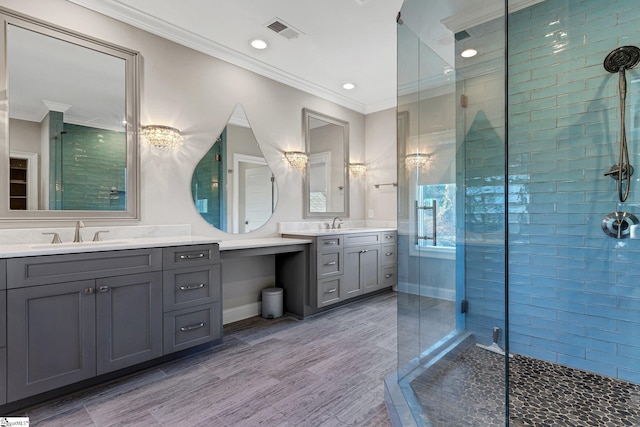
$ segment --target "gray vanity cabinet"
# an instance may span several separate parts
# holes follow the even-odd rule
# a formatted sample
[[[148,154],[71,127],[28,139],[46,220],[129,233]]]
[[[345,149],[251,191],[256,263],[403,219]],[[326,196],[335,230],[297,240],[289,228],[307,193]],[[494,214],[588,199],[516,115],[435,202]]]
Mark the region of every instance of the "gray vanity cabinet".
[[[396,279],[395,275],[397,258],[396,253],[396,231],[383,231],[343,232],[338,229],[334,233],[313,236],[312,251],[310,270],[310,285],[311,305],[317,309],[321,309],[367,293],[393,286]],[[283,237],[299,237],[299,235],[290,235],[284,234]]]
[[[169,353],[217,340],[222,343],[221,281],[219,250],[217,243],[159,248],[133,249],[12,258],[0,261],[0,311],[6,310],[6,316],[0,315],[0,404],[12,402],[155,359]],[[6,324],[8,320],[10,331],[5,342]]]

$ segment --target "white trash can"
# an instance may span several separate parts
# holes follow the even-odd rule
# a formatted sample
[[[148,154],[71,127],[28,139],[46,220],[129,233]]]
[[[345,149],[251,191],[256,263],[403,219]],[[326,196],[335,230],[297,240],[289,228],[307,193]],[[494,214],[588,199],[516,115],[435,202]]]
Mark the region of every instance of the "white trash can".
[[[261,304],[262,317],[270,319],[284,316],[283,315],[283,288],[267,288],[262,290],[262,306]]]

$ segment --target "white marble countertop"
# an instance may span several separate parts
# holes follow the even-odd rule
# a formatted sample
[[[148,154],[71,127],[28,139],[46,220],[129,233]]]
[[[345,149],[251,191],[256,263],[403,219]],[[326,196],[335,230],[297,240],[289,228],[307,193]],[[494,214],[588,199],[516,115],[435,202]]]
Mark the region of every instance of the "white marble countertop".
[[[11,258],[29,256],[94,252],[114,250],[136,249],[154,247],[165,247],[186,245],[220,243],[221,239],[213,237],[185,235],[183,236],[145,237],[125,239],[104,240],[100,242],[61,243],[61,244],[44,243],[22,244],[6,244],[0,245],[0,258]]]
[[[262,247],[283,246],[297,244],[308,244],[312,241],[307,239],[287,238],[274,237],[272,238],[239,239],[220,242],[220,251],[231,250],[244,249]]]
[[[358,227],[354,228],[323,229],[291,231],[283,232],[282,235],[310,236],[321,236],[341,234],[368,233],[366,232],[381,232],[396,231],[396,228],[378,227]]]

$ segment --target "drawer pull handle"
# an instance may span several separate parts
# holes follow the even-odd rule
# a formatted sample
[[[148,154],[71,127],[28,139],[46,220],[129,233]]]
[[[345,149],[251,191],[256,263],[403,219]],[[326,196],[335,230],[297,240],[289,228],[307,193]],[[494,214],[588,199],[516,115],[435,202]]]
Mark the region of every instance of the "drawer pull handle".
[[[199,289],[203,288],[206,285],[203,283],[199,283],[201,284],[189,285],[182,285],[178,288],[182,291],[185,291]]]
[[[101,286],[100,285],[99,290],[101,293],[108,292],[109,290],[109,286]]]
[[[389,252],[385,253],[386,256],[390,256],[393,255],[393,252]]]
[[[386,273],[385,278],[389,278],[393,276],[393,274],[387,274]]]
[[[336,288],[332,288],[332,289],[325,291],[325,293],[334,293],[338,290]]]
[[[197,324],[186,326],[180,328],[180,331],[184,332],[199,329],[205,326],[205,323],[203,322],[199,322],[201,323]]]
[[[188,254],[180,255],[179,258],[184,260],[185,259],[196,259],[203,258],[205,255],[205,253],[201,252],[200,253],[194,254]]]
[[[386,235],[385,238],[388,239],[393,239],[393,235]]]
[[[337,243],[337,241],[335,240],[329,240],[324,242],[325,245],[336,245]]]
[[[325,265],[329,266],[336,265],[336,262],[334,261],[332,261],[325,264]]]

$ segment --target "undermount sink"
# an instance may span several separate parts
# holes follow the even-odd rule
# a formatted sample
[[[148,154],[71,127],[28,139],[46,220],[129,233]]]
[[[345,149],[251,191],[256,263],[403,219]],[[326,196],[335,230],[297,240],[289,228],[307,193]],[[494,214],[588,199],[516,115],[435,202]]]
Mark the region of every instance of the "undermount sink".
[[[77,242],[55,243],[45,243],[29,245],[29,247],[33,249],[53,248],[74,248],[91,247],[108,245],[113,244],[120,244],[130,242],[130,240],[106,240],[102,241],[95,241]]]

